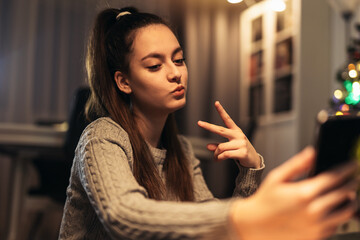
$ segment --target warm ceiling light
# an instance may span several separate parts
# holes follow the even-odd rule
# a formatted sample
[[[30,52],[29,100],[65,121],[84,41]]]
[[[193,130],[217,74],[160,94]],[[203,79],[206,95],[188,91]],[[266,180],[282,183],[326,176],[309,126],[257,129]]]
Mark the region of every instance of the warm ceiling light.
[[[286,9],[286,5],[284,1],[285,0],[272,0],[270,1],[271,7],[271,9],[277,12],[281,12],[285,10]]]
[[[228,2],[234,4],[242,2],[244,0],[227,0]]]

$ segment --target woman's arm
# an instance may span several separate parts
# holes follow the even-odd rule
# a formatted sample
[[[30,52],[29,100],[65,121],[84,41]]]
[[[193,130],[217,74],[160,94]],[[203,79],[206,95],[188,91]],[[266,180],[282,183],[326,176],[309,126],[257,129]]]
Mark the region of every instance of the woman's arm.
[[[148,199],[146,190],[137,183],[131,171],[131,145],[120,130],[114,129],[107,130],[103,127],[97,131],[101,133],[101,139],[97,134],[93,135],[89,132],[84,142],[86,144],[77,150],[80,157],[78,173],[83,187],[99,219],[112,238],[143,239],[195,239],[216,230],[226,237],[228,229],[228,217],[231,201],[223,201],[200,203],[184,203],[164,201],[159,201]]]

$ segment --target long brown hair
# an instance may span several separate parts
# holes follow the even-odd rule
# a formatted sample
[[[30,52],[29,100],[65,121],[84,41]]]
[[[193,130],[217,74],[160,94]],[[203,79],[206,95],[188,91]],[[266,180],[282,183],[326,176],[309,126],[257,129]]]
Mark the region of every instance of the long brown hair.
[[[129,73],[129,59],[132,49],[132,45],[138,29],[154,24],[162,24],[170,27],[164,20],[155,15],[147,13],[141,13],[133,8],[125,8],[121,9],[106,9],[99,13],[96,19],[92,34],[89,39],[87,51],[86,66],[91,93],[90,99],[87,104],[86,113],[90,120],[94,120],[95,117],[108,116],[120,125],[128,134],[132,145],[134,160],[133,169],[133,173],[138,183],[146,189],[150,198],[160,200],[165,198],[165,191],[168,191],[182,201],[194,201],[192,178],[189,171],[190,164],[183,151],[177,135],[178,133],[173,115],[174,114],[170,114],[166,122],[162,135],[162,143],[167,152],[163,170],[166,178],[166,187],[163,183],[155,165],[154,161],[147,144],[139,130],[134,120],[134,114],[130,108],[130,99],[128,95],[120,91],[117,86],[114,79],[114,72],[120,71],[126,74]],[[124,12],[121,17],[116,17],[122,12]]]

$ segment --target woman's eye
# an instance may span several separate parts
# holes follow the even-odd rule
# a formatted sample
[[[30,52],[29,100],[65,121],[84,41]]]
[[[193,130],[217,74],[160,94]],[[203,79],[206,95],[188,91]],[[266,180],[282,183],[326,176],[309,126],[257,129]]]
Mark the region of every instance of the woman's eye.
[[[162,66],[159,64],[155,65],[149,66],[147,68],[152,71],[156,71],[157,70]]]
[[[185,58],[180,58],[182,59],[178,59],[174,60],[174,64],[175,63],[179,65],[183,65],[185,61]]]

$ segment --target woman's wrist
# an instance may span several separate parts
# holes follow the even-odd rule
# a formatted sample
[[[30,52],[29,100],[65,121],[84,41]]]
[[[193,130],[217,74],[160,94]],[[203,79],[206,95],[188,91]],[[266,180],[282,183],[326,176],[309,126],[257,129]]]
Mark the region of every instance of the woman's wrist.
[[[234,239],[242,239],[241,229],[243,224],[242,223],[247,219],[244,219],[246,214],[246,213],[243,208],[246,204],[247,200],[243,199],[239,199],[235,201],[234,201],[231,207],[230,208],[229,216],[230,228],[230,232],[233,240]]]
[[[251,240],[264,239],[261,237],[259,237],[259,226],[263,224],[261,210],[258,208],[262,206],[256,203],[256,198],[253,196],[245,199],[241,199],[235,200],[230,208],[229,219],[231,231],[234,238],[232,239],[238,239],[245,240],[249,239]]]
[[[241,161],[237,159],[234,159],[239,168],[242,168],[256,170],[260,170],[264,168],[265,166],[264,160],[262,156],[260,154],[256,153],[256,157],[258,158],[258,162],[257,160],[252,166],[243,166],[245,165],[241,164]]]

